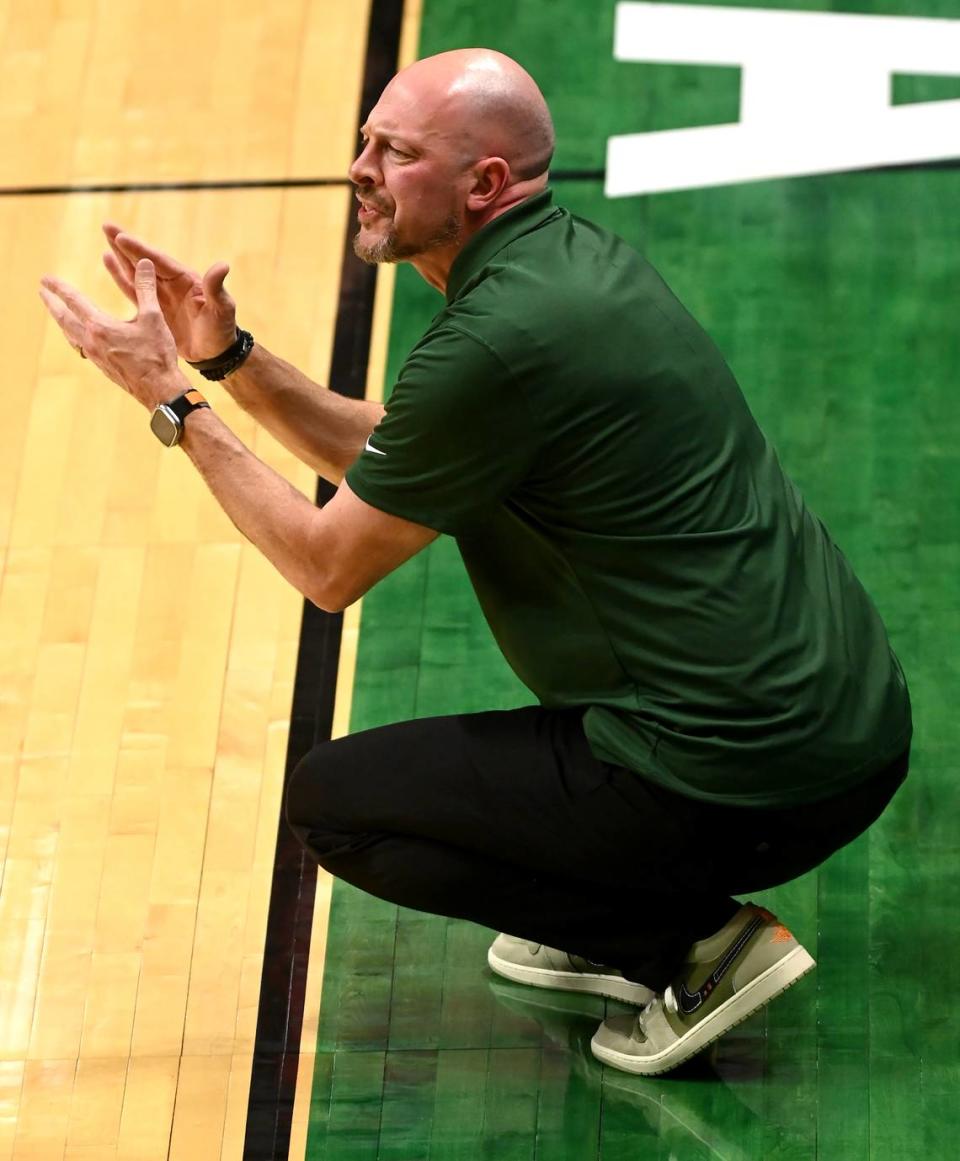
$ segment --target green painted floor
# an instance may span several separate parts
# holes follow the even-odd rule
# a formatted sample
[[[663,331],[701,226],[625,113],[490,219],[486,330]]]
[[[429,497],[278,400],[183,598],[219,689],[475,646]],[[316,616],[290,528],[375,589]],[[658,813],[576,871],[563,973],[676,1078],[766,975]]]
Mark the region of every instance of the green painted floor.
[[[913,773],[895,803],[872,831],[805,878],[760,897],[778,911],[820,962],[815,974],[721,1041],[711,1055],[662,1080],[625,1077],[592,1061],[587,1045],[604,1005],[496,982],[484,967],[488,931],[396,909],[338,883],[334,895],[308,1156],[315,1161],[517,1161],[735,1158],[905,1161],[953,1157],[960,1120],[960,1057],[954,999],[960,992],[958,849],[960,806],[960,442],[958,293],[960,169],[837,175],[608,202],[598,182],[566,182],[556,189],[561,203],[616,230],[641,248],[718,342],[787,467],[857,569],[884,615],[911,685],[917,721]],[[558,121],[560,168],[600,168],[608,134],[736,119],[736,71],[613,63],[613,1],[427,0],[420,53],[482,42],[516,55],[541,82]],[[502,662],[480,617],[453,544],[444,538],[369,594],[364,605],[353,722],[355,730],[414,716],[524,704],[531,699]],[[390,362],[395,371],[441,301],[408,267],[399,270]],[[777,0],[776,7],[957,17],[956,0]],[[958,95],[940,85],[905,77],[898,101]]]

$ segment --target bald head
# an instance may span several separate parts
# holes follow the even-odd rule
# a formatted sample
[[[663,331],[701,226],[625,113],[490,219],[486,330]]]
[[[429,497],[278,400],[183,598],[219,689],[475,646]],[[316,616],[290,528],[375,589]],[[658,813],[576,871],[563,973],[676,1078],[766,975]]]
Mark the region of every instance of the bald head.
[[[501,157],[509,164],[513,181],[520,182],[546,176],[556,143],[551,116],[541,91],[532,77],[512,58],[489,49],[462,49],[439,54],[416,62],[397,75],[387,89],[398,88],[414,100],[435,134],[445,139],[467,165],[485,157]]]
[[[359,229],[354,241],[355,252],[366,262],[410,261],[430,284],[442,290],[454,259],[471,237],[496,217],[545,189],[554,146],[554,130],[544,98],[533,79],[511,58],[487,49],[467,49],[440,54],[414,63],[391,80],[361,130],[363,148],[349,170],[357,191]]]

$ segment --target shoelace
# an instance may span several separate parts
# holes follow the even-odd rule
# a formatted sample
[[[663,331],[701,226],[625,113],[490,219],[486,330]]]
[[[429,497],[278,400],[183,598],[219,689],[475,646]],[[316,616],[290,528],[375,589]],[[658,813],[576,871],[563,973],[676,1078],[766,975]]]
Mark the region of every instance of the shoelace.
[[[654,995],[637,1015],[633,1033],[633,1039],[638,1040],[646,1040],[645,1019],[652,1011],[658,1000],[662,998],[665,1007],[675,1014],[679,1009],[671,986],[668,985],[661,997]]]

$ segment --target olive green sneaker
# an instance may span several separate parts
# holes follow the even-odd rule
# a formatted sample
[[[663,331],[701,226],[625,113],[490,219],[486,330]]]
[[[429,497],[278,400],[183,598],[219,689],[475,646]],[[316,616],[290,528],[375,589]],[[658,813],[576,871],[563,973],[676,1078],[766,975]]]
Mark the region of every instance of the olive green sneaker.
[[[641,984],[628,980],[617,970],[547,946],[501,933],[488,950],[488,963],[492,971],[510,980],[539,987],[599,995],[638,1005],[647,1004],[654,996],[653,991]]]
[[[718,933],[693,945],[681,972],[661,996],[655,996],[640,1014],[608,1017],[591,1041],[592,1052],[599,1060],[625,1071],[647,1075],[665,1072],[687,1060],[794,983],[815,966],[815,961],[774,915],[758,906],[746,903]]]

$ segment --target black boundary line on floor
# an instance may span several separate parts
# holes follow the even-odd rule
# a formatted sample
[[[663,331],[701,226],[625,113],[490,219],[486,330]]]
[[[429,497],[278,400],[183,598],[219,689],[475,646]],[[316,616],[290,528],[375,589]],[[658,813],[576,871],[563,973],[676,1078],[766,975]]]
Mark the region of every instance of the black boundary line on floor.
[[[108,182],[55,185],[41,185],[18,187],[0,187],[0,197],[36,197],[60,195],[103,193],[177,192],[186,191],[347,187],[352,183],[345,177],[292,178],[266,178],[178,181]]]
[[[165,192],[316,188],[352,188],[352,183],[345,177],[254,179],[234,179],[193,181],[102,183],[0,187],[0,197],[36,197],[79,194],[108,193],[136,193]],[[551,172],[551,181],[605,180],[605,169],[600,168],[589,170],[555,170]]]
[[[315,865],[306,855],[280,814],[268,916],[243,1161],[287,1161],[297,1077],[315,893]],[[330,739],[342,625],[341,614],[327,614],[305,600],[294,686],[284,785],[295,765],[316,742]],[[360,263],[353,255],[351,242],[357,224],[351,197],[347,217],[338,306],[329,381],[351,398],[364,398],[372,326],[377,269]],[[403,0],[372,0],[360,106],[363,116],[372,106],[397,68],[404,6]],[[321,479],[317,489],[317,503],[326,502],[335,490]]]
[[[233,179],[227,180],[77,184],[73,185],[44,185],[17,187],[0,187],[0,197],[38,197],[60,195],[101,193],[127,193],[314,188],[351,188],[348,178],[322,178]],[[960,158],[937,161],[896,164],[853,170],[837,170],[822,174],[794,175],[798,177],[821,177],[847,173],[881,173],[908,170],[922,171],[960,168]],[[550,172],[551,183],[579,181],[605,181],[606,171],[602,168],[592,169],[557,169]],[[789,180],[789,178],[771,178],[763,180]]]

